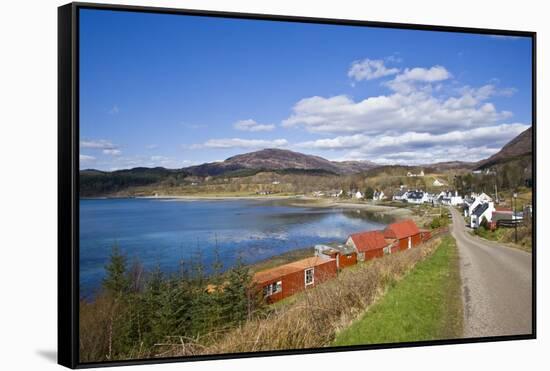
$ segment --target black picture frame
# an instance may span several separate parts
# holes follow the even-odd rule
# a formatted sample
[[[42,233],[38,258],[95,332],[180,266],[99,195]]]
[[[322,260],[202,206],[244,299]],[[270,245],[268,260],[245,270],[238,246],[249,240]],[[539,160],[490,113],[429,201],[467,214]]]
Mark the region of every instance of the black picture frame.
[[[536,276],[537,272],[536,223],[537,204],[536,157],[536,92],[536,32],[480,28],[475,28],[352,20],[214,11],[87,3],[69,3],[58,8],[58,320],[58,363],[69,368],[82,368],[225,359],[287,355],[425,346],[517,340],[536,339]],[[529,37],[532,41],[532,86],[533,210],[532,287],[532,333],[523,335],[498,336],[429,341],[303,349],[296,349],[168,358],[142,359],[92,363],[81,363],[78,356],[79,342],[79,155],[79,9],[91,9],[130,12],[159,13],[165,14],[291,22],[375,27],[414,30],[421,30]]]

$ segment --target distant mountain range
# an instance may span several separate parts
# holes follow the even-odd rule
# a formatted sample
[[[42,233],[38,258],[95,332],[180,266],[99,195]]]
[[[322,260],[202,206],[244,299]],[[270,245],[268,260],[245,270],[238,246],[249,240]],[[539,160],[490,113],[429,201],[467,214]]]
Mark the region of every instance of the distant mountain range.
[[[252,175],[265,171],[270,171],[289,174],[307,174],[346,175],[376,171],[388,167],[369,161],[331,161],[318,156],[308,155],[288,150],[270,148],[234,156],[220,162],[207,163],[180,169],[150,168],[143,167],[109,172],[90,169],[80,171],[81,196],[90,196],[115,193],[128,188],[146,186],[154,184],[162,184],[168,186],[177,186],[185,183],[190,176],[202,177],[215,176],[223,176],[227,177]],[[413,166],[397,165],[392,167],[415,168],[421,168],[443,172],[449,170],[462,169],[466,170],[483,169],[514,162],[519,159],[530,161],[532,154],[532,129],[529,128],[505,145],[499,152],[488,158],[477,162],[469,162],[453,161]]]

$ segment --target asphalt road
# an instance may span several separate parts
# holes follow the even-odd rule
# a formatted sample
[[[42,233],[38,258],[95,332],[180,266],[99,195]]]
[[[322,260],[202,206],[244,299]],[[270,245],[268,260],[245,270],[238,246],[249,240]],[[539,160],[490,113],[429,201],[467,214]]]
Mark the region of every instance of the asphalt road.
[[[458,244],[463,290],[464,312],[464,337],[472,337],[530,334],[532,330],[532,254],[505,246],[470,235],[460,212],[451,207],[453,218],[451,231]]]

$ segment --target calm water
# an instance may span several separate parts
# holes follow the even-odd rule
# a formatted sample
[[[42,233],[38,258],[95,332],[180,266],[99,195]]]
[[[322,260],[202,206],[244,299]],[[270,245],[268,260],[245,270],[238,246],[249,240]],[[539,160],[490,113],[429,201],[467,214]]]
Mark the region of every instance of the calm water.
[[[256,201],[252,200],[204,201],[160,200],[152,199],[106,199],[104,200],[80,200],[80,280],[81,296],[89,296],[100,286],[104,273],[104,266],[108,260],[113,244],[117,243],[130,262],[136,257],[147,269],[159,265],[164,271],[171,272],[178,270],[180,259],[191,260],[200,251],[205,266],[213,261],[213,251],[217,245],[226,269],[233,264],[237,256],[242,256],[247,263],[255,262],[293,249],[311,246],[315,244],[339,241],[343,242],[349,233],[380,228],[385,224],[371,220],[367,214],[355,210],[325,209],[289,206],[283,201]]]

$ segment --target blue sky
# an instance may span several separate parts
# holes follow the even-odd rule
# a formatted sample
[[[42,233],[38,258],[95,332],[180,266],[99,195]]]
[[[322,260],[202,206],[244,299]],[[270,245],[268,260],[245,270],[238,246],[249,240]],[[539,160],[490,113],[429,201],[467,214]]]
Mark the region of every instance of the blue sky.
[[[531,39],[440,32],[229,19],[98,10],[80,10],[80,167],[110,170],[143,166],[185,167],[194,164],[222,160],[235,154],[276,147],[317,155],[333,160],[368,160],[384,163],[416,164],[455,160],[475,161],[490,156],[531,124]]]

